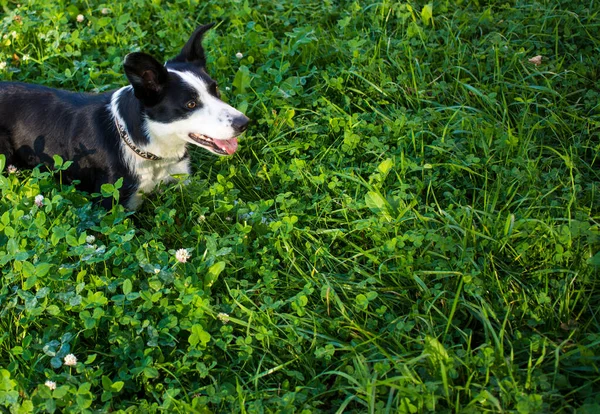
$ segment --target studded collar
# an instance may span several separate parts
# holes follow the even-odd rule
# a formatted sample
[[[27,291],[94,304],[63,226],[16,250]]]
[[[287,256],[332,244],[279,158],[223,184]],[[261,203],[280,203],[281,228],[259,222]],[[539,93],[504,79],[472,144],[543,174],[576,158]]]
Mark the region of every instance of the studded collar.
[[[162,160],[162,158],[156,155],[146,151],[141,150],[140,148],[135,145],[129,136],[125,128],[119,123],[117,119],[115,119],[115,123],[121,139],[125,142],[125,144],[139,156],[145,159],[155,161]]]

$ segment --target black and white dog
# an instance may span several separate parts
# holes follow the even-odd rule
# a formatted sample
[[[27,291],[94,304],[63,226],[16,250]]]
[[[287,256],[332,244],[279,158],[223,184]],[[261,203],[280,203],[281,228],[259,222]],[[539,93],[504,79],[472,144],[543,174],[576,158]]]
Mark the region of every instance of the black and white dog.
[[[190,174],[189,156],[186,147],[190,143],[220,155],[232,155],[238,147],[237,136],[246,130],[249,120],[245,115],[222,101],[215,81],[205,71],[206,62],[202,42],[203,35],[213,24],[198,27],[178,55],[163,65],[149,55],[138,52],[127,55],[124,61],[124,69],[130,85],[109,93],[101,94],[81,94],[21,83],[0,82],[0,152],[6,156],[6,164],[22,168],[32,168],[40,164],[53,165],[53,154],[74,162],[66,172],[68,180],[78,180],[80,189],[91,193],[99,192],[102,184],[113,183],[120,177],[124,177],[120,200],[127,208],[136,209],[142,202],[142,193],[149,193],[161,182],[171,181],[174,174]]]

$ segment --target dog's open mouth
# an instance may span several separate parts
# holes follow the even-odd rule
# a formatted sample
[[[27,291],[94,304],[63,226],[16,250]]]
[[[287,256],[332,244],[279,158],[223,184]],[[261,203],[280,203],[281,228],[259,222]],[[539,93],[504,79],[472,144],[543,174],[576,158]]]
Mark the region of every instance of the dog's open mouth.
[[[221,155],[230,155],[234,153],[237,149],[238,145],[238,141],[236,137],[228,139],[214,139],[204,135],[200,134],[190,133],[189,137],[193,140],[200,146],[214,153]]]

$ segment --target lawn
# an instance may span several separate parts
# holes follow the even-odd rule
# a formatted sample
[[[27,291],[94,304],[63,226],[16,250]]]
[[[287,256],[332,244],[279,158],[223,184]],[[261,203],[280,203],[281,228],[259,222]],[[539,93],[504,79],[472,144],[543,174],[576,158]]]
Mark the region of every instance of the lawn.
[[[13,172],[0,163],[0,412],[338,413],[600,412],[600,55],[599,4],[593,0],[381,2],[316,0],[186,0],[98,3],[91,1],[0,0],[0,80],[24,81],[72,90],[104,92],[127,84],[121,64],[126,53],[143,50],[163,61],[176,55],[197,24],[217,22],[205,39],[209,73],[218,81],[224,99],[254,120],[234,157],[215,157],[198,148],[192,151],[194,174],[148,197],[135,214],[118,206],[118,182],[101,190],[115,204],[110,212],[59,179],[69,161],[56,158],[55,167]],[[180,248],[190,256],[186,262],[176,260]]]

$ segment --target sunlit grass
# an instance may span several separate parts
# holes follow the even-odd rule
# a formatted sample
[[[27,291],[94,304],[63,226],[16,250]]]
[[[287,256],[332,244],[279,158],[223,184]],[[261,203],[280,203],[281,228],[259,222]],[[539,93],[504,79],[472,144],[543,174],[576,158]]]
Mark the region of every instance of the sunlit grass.
[[[4,172],[0,182],[0,406],[7,410],[65,412],[132,410],[142,412],[355,412],[388,413],[443,412],[594,412],[600,410],[598,375],[599,327],[597,318],[599,253],[599,110],[596,5],[572,2],[490,3],[480,6],[433,3],[432,16],[421,6],[395,2],[366,3],[295,1],[274,5],[270,2],[128,2],[116,4],[5,2],[0,28],[0,79],[32,82],[81,91],[103,91],[123,85],[122,57],[140,48],[164,60],[177,52],[197,23],[220,22],[205,39],[210,73],[218,81],[224,98],[254,119],[235,156],[219,159],[193,149],[194,175],[151,196],[135,215],[119,208],[106,213],[72,188],[55,184],[60,171]],[[79,360],[73,368],[62,365],[68,353]],[[180,248],[191,254],[184,264],[176,259]],[[42,208],[33,203],[37,194],[45,196]],[[541,54],[541,66],[528,61]]]

